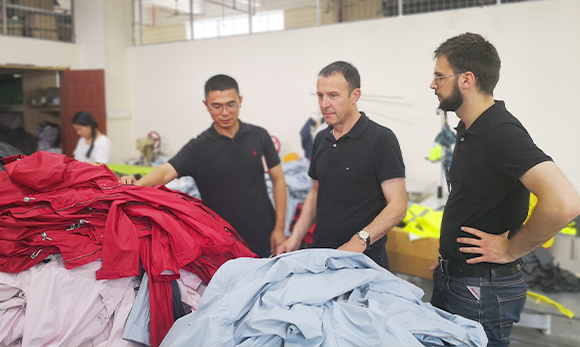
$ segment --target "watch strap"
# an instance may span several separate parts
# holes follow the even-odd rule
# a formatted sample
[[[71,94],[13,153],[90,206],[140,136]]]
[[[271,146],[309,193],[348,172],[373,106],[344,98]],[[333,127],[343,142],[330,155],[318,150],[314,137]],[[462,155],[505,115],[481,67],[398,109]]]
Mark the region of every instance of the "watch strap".
[[[362,230],[358,232],[357,235],[361,240],[365,241],[366,245],[367,245],[367,249],[371,248],[370,247],[370,232],[369,234],[366,230]],[[363,231],[367,236],[365,239],[361,234]]]

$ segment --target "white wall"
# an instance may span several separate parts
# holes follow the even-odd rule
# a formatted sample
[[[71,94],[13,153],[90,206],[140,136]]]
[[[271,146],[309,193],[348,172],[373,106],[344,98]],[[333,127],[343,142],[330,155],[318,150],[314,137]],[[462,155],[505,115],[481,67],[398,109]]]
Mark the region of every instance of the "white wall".
[[[76,40],[80,53],[80,69],[105,69],[105,93],[107,117],[107,135],[111,141],[113,149],[110,162],[122,162],[134,154],[135,142],[131,125],[127,50],[131,44],[132,27],[131,0],[75,0],[76,29]],[[122,118],[117,118],[120,114]]]
[[[106,48],[105,25],[105,10],[103,0],[76,0],[74,4],[75,26],[75,40],[80,50],[81,69],[105,69],[106,65]]]
[[[80,64],[79,53],[80,51],[79,46],[69,43],[53,41],[24,37],[17,37],[0,35],[0,64],[4,65],[11,64],[33,65],[41,67],[63,67],[78,68]]]
[[[105,0],[104,4],[105,14],[105,26],[106,48],[105,57],[106,65],[105,69],[107,109],[107,130],[113,146],[111,161],[119,163],[132,156],[135,148],[135,137],[131,127],[130,92],[128,57],[127,52],[132,43],[132,27],[131,0]]]
[[[439,182],[440,166],[425,161],[441,123],[435,112],[439,102],[429,88],[434,65],[433,50],[447,38],[468,31],[481,33],[496,46],[502,59],[501,77],[495,93],[496,98],[505,100],[508,108],[525,125],[537,144],[557,162],[576,188],[580,190],[580,163],[578,159],[580,119],[580,2],[576,0],[555,0],[522,3],[417,15],[229,38],[132,47],[128,51],[132,130],[137,137],[144,136],[153,129],[161,134],[166,154],[172,155],[192,137],[196,136],[211,124],[211,119],[202,104],[204,82],[211,76],[222,72],[237,78],[244,100],[240,116],[242,120],[264,127],[282,141],[282,155],[292,151],[303,154],[300,144],[299,131],[307,118],[318,114],[317,100],[314,95],[318,70],[333,61],[344,60],[353,63],[361,73],[363,95],[402,96],[403,100],[372,101],[368,99],[359,101],[359,109],[367,112],[372,119],[392,129],[399,138],[409,179]],[[449,119],[453,127],[458,121],[452,112]]]

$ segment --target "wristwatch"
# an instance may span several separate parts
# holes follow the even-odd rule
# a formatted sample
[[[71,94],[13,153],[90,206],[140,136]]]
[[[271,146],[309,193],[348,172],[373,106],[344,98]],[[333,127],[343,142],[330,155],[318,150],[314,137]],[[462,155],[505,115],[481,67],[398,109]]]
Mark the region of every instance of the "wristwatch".
[[[370,248],[370,235],[367,231],[363,230],[362,230],[357,233],[357,236],[367,244],[367,249]]]

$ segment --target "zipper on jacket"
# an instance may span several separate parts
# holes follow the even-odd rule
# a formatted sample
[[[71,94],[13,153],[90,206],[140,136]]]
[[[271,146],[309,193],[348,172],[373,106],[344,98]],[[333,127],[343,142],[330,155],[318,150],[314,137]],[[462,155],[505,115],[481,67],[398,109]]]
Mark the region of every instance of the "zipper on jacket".
[[[70,262],[81,259],[88,256],[95,254],[97,252],[102,250],[102,248],[100,248],[88,254],[83,255],[69,260],[65,260],[65,262]]]

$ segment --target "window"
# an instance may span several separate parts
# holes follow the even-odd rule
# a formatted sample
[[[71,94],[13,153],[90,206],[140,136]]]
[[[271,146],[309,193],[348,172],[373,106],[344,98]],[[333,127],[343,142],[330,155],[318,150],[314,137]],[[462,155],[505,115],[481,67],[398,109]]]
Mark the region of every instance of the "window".
[[[403,16],[431,12],[473,7],[490,6],[529,0],[133,0],[134,12],[134,41],[136,45],[186,40],[195,40],[256,33],[363,20],[396,16]]]

